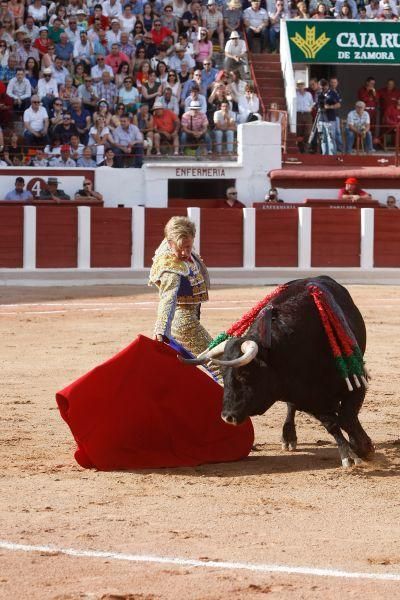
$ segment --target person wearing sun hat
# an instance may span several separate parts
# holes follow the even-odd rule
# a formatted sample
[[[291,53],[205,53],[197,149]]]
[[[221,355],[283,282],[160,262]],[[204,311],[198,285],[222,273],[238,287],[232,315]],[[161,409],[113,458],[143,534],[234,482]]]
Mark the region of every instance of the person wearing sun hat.
[[[345,180],[344,185],[346,187],[339,189],[338,199],[347,202],[355,203],[360,200],[367,201],[372,199],[371,195],[367,192],[360,188],[358,179],[354,177],[349,177]]]
[[[39,199],[52,200],[58,203],[66,200],[70,200],[70,196],[63,191],[62,189],[58,189],[59,180],[55,177],[48,177],[47,181],[47,185],[43,188],[42,188],[40,192]]]
[[[231,31],[230,37],[225,46],[224,52],[225,54],[224,67],[227,71],[240,69],[243,65],[247,52],[246,44],[245,41],[240,39],[239,33],[236,31]]]

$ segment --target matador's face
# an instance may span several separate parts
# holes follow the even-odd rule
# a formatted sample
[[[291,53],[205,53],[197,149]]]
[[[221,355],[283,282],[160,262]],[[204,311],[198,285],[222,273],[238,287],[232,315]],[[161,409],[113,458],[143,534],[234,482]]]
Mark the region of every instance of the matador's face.
[[[174,241],[170,240],[168,242],[171,250],[175,256],[181,260],[187,260],[190,258],[193,247],[194,240],[190,237],[191,238],[184,238],[178,243]]]

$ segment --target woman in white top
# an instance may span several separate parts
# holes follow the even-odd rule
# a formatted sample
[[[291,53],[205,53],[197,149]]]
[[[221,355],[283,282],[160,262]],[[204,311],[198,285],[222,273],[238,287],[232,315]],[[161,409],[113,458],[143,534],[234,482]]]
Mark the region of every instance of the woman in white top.
[[[173,96],[174,96],[179,100],[180,100],[181,92],[181,85],[178,78],[177,74],[175,70],[169,70],[166,85],[171,89]]]
[[[245,122],[256,119],[261,119],[261,116],[259,114],[259,99],[255,93],[253,87],[248,84],[245,90],[245,95],[239,99],[238,107],[239,109],[239,119],[241,123]]]
[[[42,24],[46,22],[47,16],[47,10],[46,6],[42,4],[41,0],[34,0],[34,2],[28,6],[28,15],[33,17],[36,25]]]
[[[126,4],[123,11],[122,15],[119,19],[121,26],[121,31],[128,33],[131,33],[136,23],[136,16],[132,13],[132,9],[130,4]]]
[[[97,165],[104,160],[105,144],[113,144],[113,139],[111,135],[110,130],[105,124],[103,117],[98,117],[96,122],[89,131],[89,135],[88,146],[92,148],[92,152],[96,153],[96,159]]]
[[[232,31],[229,39],[225,46],[225,55],[224,68],[227,70],[235,70],[239,69],[243,66],[247,51],[246,45],[244,40],[241,40],[237,31]]]

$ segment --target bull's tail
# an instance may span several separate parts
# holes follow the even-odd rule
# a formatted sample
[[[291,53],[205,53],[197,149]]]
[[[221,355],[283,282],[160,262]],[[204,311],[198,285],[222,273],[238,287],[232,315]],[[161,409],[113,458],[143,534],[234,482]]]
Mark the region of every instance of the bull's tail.
[[[365,367],[362,352],[342,310],[328,289],[315,282],[307,286],[310,294],[315,304],[319,314],[332,351],[338,370],[345,381],[349,391],[353,391],[353,386],[350,378],[352,378],[356,387],[360,388],[362,384],[367,387],[368,373]]]

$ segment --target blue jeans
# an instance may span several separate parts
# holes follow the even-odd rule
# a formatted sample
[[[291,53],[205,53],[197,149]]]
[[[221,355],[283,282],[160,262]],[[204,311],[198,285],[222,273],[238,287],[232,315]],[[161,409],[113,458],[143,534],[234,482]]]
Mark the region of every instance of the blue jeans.
[[[350,154],[353,148],[356,135],[353,131],[346,127],[346,154]],[[364,147],[366,152],[371,152],[373,148],[372,140],[372,136],[370,131],[368,131],[365,136],[364,141]]]
[[[229,154],[233,152],[234,135],[234,130],[228,130],[222,131],[224,130],[215,129],[214,132],[216,148],[216,152],[221,155],[222,151],[222,143],[225,136],[226,142],[226,150]]]
[[[269,30],[269,40],[270,48],[272,51],[277,49],[279,45],[280,37],[280,31],[276,31],[272,25]]]
[[[128,167],[141,168],[143,163],[143,145],[137,144],[132,147],[132,151],[129,155],[125,153],[120,149],[113,146],[111,146],[116,156],[116,161],[117,165],[121,168]]]
[[[340,117],[336,117],[335,128],[335,138],[337,150],[338,154],[343,152],[343,142],[341,129],[340,124]]]
[[[260,33],[255,33],[250,27],[246,31],[249,48],[253,53],[254,49],[254,43],[253,45],[254,38],[260,38],[260,43],[261,51],[265,49],[267,46],[269,38],[268,27],[264,27]]]
[[[181,132],[181,144],[183,147],[183,151],[185,146],[189,145],[196,148],[200,145],[205,142],[208,153],[212,151],[212,144],[211,137],[207,131],[201,138],[196,138],[185,132]]]
[[[318,124],[321,140],[321,151],[323,155],[336,155],[337,151],[336,146],[335,134],[336,126],[336,121],[323,121]]]

